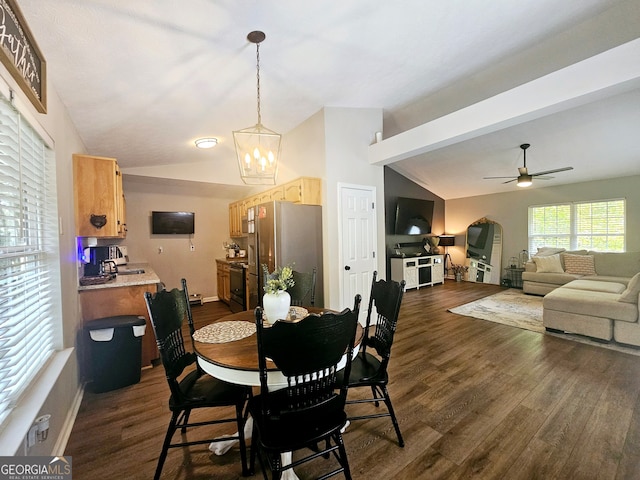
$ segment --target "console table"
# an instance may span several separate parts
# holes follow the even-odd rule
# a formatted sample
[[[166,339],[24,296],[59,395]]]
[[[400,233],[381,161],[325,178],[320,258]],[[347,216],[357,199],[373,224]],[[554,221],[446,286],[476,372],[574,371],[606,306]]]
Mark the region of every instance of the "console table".
[[[428,255],[420,256],[391,258],[391,279],[398,282],[405,280],[405,290],[427,286],[432,286],[438,283],[444,283],[444,255]]]

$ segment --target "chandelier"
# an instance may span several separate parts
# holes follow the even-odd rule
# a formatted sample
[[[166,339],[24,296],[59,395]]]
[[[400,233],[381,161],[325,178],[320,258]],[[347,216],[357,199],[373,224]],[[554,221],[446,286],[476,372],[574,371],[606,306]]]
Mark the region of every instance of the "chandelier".
[[[259,51],[260,43],[267,37],[262,31],[254,31],[247,34],[247,39],[252,43],[256,44],[257,74],[257,125],[233,132],[236,152],[241,178],[245,184],[275,184],[277,175],[278,163],[280,153],[281,135],[265,127],[261,122],[260,95],[260,56]]]

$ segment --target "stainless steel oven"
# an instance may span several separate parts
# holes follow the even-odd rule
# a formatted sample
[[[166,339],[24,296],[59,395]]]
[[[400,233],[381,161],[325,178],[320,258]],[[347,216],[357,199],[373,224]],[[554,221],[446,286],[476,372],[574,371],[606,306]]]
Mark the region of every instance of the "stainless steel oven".
[[[245,269],[242,263],[230,262],[230,307],[233,313],[246,310],[246,280]]]

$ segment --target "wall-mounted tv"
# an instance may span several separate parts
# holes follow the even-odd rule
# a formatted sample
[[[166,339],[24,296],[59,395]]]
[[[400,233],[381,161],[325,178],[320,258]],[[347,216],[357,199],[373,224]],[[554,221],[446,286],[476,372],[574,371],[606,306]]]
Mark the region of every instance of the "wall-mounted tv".
[[[431,233],[434,205],[434,201],[421,199],[398,197],[396,211],[395,235],[423,235]]]
[[[195,216],[194,212],[168,212],[152,211],[152,234],[194,234]]]

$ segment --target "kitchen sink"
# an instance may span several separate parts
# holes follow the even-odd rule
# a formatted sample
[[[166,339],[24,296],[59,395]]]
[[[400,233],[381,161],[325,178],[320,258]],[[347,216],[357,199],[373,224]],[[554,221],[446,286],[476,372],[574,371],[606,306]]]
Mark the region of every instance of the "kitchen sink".
[[[141,274],[145,273],[145,270],[143,269],[129,269],[125,270],[120,270],[119,269],[118,274],[123,275],[128,275]]]

